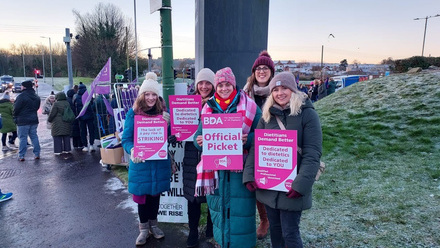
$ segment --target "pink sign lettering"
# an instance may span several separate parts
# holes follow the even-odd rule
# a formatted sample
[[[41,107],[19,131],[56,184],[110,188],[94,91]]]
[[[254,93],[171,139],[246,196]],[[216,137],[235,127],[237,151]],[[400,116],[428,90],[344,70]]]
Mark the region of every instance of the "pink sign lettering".
[[[192,141],[194,135],[198,127],[201,108],[201,95],[191,95],[187,96],[183,95],[169,95],[169,101],[171,121],[171,134],[175,135],[178,141]]]
[[[202,155],[204,163],[204,169],[215,170],[243,170],[243,150],[242,133],[243,117],[241,113],[237,113],[235,114],[205,114],[201,117],[203,132],[203,153]]]
[[[167,149],[167,123],[161,116],[152,117],[137,115],[135,115],[134,120],[134,152],[135,156],[140,158],[144,160],[160,160],[167,159],[168,154]]]
[[[255,180],[259,188],[287,192],[291,189],[291,185],[297,174],[297,130],[281,130],[255,129]]]

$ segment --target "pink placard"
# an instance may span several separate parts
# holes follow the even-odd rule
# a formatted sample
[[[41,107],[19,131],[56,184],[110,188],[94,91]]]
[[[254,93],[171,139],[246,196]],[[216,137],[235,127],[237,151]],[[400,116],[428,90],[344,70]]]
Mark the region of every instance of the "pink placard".
[[[161,115],[155,117],[151,117],[139,115],[135,115],[134,120],[134,156],[140,158],[144,160],[160,160],[167,159],[168,154],[167,149],[167,122],[163,119]]]
[[[205,114],[201,116],[203,141],[203,165],[204,169],[215,170],[243,170],[243,150],[242,133],[243,117],[241,113],[236,113],[234,114]]]
[[[201,96],[199,95],[171,95],[169,97],[169,101],[171,121],[171,134],[175,135],[178,141],[187,141],[192,140],[195,133],[197,131],[202,103]]]
[[[255,180],[259,188],[287,192],[291,189],[291,185],[297,174],[297,130],[281,130],[255,129]]]

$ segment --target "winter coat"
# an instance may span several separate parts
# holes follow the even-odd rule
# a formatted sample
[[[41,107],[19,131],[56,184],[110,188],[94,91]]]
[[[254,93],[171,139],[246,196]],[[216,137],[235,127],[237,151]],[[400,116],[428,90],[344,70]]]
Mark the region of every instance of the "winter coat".
[[[333,81],[329,81],[328,84],[327,91],[327,95],[329,95],[335,92],[336,84],[337,83]]]
[[[201,155],[199,150],[194,146],[193,142],[189,141],[185,142],[183,164],[183,185],[184,197],[190,202],[194,202],[195,199],[198,203],[206,202],[206,197],[194,197],[195,191],[195,187],[197,175],[196,167],[200,161],[200,157]]]
[[[68,122],[63,121],[62,118],[64,111],[65,107],[70,107],[70,105],[67,101],[67,100],[66,96],[64,92],[60,92],[55,95],[56,101],[52,107],[48,117],[48,122],[52,123],[51,135],[54,137],[57,136],[70,136],[72,127],[72,124]]]
[[[319,85],[318,90],[318,99],[322,99],[327,96],[327,89],[325,84],[323,83]]]
[[[0,102],[0,112],[2,119],[3,126],[0,130],[0,133],[7,133],[17,131],[17,129],[12,117],[13,111],[13,104],[10,100],[6,99],[1,99]]]
[[[255,193],[249,191],[242,182],[243,180],[243,172],[225,171],[218,171],[219,179],[219,183],[218,187],[213,194],[206,196],[209,209],[213,223],[214,237],[217,243],[222,247],[256,247],[256,232],[255,207],[256,203],[255,198]],[[259,107],[255,115],[247,141],[243,148],[245,150],[249,149],[253,142],[254,130],[261,116],[261,111]],[[206,103],[213,109],[213,113],[224,113],[215,101],[215,97],[213,97]],[[238,104],[240,97],[238,93],[231,104],[228,113],[236,113]],[[202,134],[201,123],[194,137],[194,146],[200,150],[201,148],[196,141],[197,136]],[[245,94],[243,91],[241,94]]]
[[[49,115],[49,114],[56,99],[54,95],[51,95],[47,98],[46,98],[45,102],[44,102],[42,110],[42,114]],[[51,100],[52,98],[52,102]]]
[[[87,88],[84,84],[80,84],[78,88],[78,93],[74,95],[73,100],[73,102],[75,110],[74,112],[76,116],[80,113],[83,107],[82,98],[82,97],[87,90]],[[77,119],[81,120],[90,120],[94,118],[93,103],[93,98],[92,100],[89,104],[85,112],[82,116]]]
[[[137,163],[133,163],[130,159],[128,177],[128,189],[129,193],[140,196],[145,195],[156,195],[161,193],[170,189],[171,161],[169,157],[165,160],[146,160],[145,162]],[[134,146],[134,117],[135,115],[133,109],[130,109],[126,115],[124,130],[122,137],[122,145],[125,151],[129,154],[131,154],[131,150]]]
[[[38,116],[37,112],[40,107],[40,98],[35,92],[34,88],[25,88],[17,97],[14,103],[13,117],[15,122],[17,126],[30,125],[34,125],[39,123]]]
[[[80,137],[80,130],[79,121],[80,120],[76,119],[71,123],[72,126],[71,137]],[[67,91],[67,100],[69,103],[73,112],[74,112],[75,116],[77,116],[73,100],[73,96],[75,95],[75,91],[72,89],[71,89]]]
[[[298,147],[302,148],[302,156],[297,153],[297,175],[292,184],[293,189],[303,196],[293,199],[287,197],[285,192],[269,190],[257,189],[256,194],[256,199],[272,208],[291,211],[301,211],[311,208],[312,204],[312,186],[315,181],[315,177],[320,165],[320,159],[322,151],[322,133],[319,118],[310,100],[307,99],[300,114],[296,116],[288,116],[290,113],[290,109],[282,110],[272,107],[270,108],[271,118],[268,124],[261,118],[256,129],[272,129],[277,130],[281,129],[278,125],[275,116],[278,116],[285,126],[287,130],[297,130]],[[243,179],[243,183],[255,181],[254,174],[255,150],[253,145],[250,150],[248,158],[245,164]]]
[[[311,99],[314,101],[318,100],[319,85],[318,87],[317,83],[316,85],[312,86]]]

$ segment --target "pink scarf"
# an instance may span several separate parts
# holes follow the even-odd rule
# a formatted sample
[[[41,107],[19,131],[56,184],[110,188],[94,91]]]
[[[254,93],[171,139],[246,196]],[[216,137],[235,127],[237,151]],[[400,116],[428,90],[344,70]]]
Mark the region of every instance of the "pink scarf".
[[[196,167],[197,173],[196,188],[195,193],[195,197],[202,196],[209,194],[213,194],[216,188],[218,188],[218,171],[214,170],[203,170],[203,158]],[[256,114],[257,106],[255,102],[250,98],[242,91],[240,91],[240,100],[237,106],[237,113],[242,113],[243,117],[243,124],[242,129],[244,134],[248,134],[250,132],[252,124]],[[202,110],[201,114],[212,114],[213,112],[212,108],[209,107],[206,103]],[[247,154],[246,149],[243,153]]]

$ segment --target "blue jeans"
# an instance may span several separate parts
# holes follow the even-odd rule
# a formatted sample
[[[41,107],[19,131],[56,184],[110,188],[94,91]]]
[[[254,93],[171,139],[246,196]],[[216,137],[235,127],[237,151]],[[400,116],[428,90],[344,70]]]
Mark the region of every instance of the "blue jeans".
[[[29,136],[31,140],[33,147],[33,152],[36,157],[41,155],[40,154],[40,148],[39,141],[37,133],[37,128],[38,124],[33,124],[35,125],[28,125],[18,126],[17,132],[18,130],[19,144],[19,153],[18,157],[20,158],[24,158],[27,150],[27,137]]]
[[[272,247],[275,248],[285,248],[283,247],[292,248],[303,248],[302,240],[300,234],[299,225],[302,212],[300,211],[291,211],[276,209],[274,209],[266,205],[265,205],[270,225],[270,232]]]

